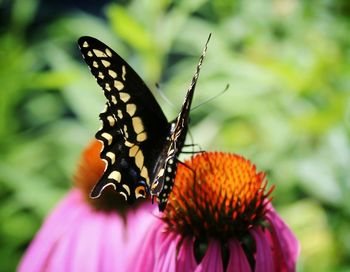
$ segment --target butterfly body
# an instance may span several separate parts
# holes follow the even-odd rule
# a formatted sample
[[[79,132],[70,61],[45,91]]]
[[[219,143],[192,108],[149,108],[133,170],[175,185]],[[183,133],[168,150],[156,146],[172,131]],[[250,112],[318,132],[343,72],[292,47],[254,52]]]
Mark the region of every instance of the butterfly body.
[[[91,192],[91,198],[99,197],[106,186],[113,186],[131,205],[136,199],[146,197],[147,193],[157,197],[160,211],[165,209],[168,197],[172,189],[177,167],[177,160],[185,141],[188,128],[190,107],[201,64],[204,56],[205,51],[200,59],[195,76],[193,78],[180,113],[174,121],[168,122],[158,103],[144,82],[130,66],[115,52],[105,44],[92,37],[81,37],[78,41],[81,52],[92,73],[103,90],[107,101],[104,109],[100,114],[101,128],[96,134],[96,138],[104,144],[99,157],[106,162],[106,167],[102,176]]]

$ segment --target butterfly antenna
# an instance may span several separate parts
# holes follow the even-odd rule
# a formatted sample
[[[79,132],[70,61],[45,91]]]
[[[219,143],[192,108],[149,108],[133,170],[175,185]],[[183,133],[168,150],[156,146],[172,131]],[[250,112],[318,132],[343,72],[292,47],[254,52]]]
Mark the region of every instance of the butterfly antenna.
[[[203,102],[191,108],[191,112],[203,105],[210,102],[220,96],[224,93],[229,89],[229,84],[227,84],[225,88],[223,89],[225,90],[223,90],[214,96]]]
[[[162,90],[159,83],[157,83],[155,84],[157,92],[160,96],[162,99],[163,100],[175,111],[176,109],[175,105],[171,102]]]

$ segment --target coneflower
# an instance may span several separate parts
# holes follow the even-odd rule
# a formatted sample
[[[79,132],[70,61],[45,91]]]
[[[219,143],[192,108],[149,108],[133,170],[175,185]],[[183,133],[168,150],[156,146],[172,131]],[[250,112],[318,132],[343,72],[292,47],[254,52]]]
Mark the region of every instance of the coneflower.
[[[92,187],[99,179],[103,172],[104,164],[98,156],[102,145],[95,140],[84,153],[75,179],[76,185],[53,211],[46,220],[27,250],[19,264],[18,271],[22,272],[59,271],[125,271],[126,261],[132,245],[144,236],[149,224],[155,220],[150,211],[152,206],[143,203],[133,209],[129,209],[123,198],[113,190],[107,190],[99,199],[91,200],[88,196]],[[129,232],[135,228],[131,226],[144,226],[133,232]]]
[[[132,261],[127,266],[127,271],[250,271],[265,272],[295,271],[296,263],[299,252],[299,244],[294,235],[273,209],[270,196],[272,189],[267,190],[267,181],[263,172],[257,172],[255,165],[240,156],[224,153],[203,153],[194,157],[183,165],[179,165],[174,187],[164,214],[158,214],[158,219],[153,222],[145,237],[136,244],[131,257]]]

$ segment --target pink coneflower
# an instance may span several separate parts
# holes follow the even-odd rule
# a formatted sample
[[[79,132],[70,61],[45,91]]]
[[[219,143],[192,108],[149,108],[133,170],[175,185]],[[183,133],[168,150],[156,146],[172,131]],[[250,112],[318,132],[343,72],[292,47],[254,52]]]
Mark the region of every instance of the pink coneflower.
[[[27,250],[17,270],[21,272],[60,271],[124,271],[130,247],[143,236],[154,217],[150,212],[150,205],[141,204],[139,208],[125,210],[127,205],[117,192],[108,189],[97,201],[89,199],[88,194],[103,172],[104,164],[99,158],[99,153],[102,145],[96,141],[84,152],[76,178],[76,188],[71,190],[46,220]],[[132,226],[144,226],[135,232],[129,232]]]
[[[179,165],[174,188],[170,196],[168,205],[164,214],[158,214],[158,219],[152,225],[139,245],[135,245],[131,263],[127,267],[127,271],[238,271],[243,272],[248,271],[265,272],[295,271],[296,262],[299,252],[299,246],[298,242],[290,230],[277,214],[271,205],[269,196],[272,190],[266,190],[267,183],[264,173],[256,171],[256,167],[249,161],[240,156],[222,153],[203,153],[186,162],[187,166]]]

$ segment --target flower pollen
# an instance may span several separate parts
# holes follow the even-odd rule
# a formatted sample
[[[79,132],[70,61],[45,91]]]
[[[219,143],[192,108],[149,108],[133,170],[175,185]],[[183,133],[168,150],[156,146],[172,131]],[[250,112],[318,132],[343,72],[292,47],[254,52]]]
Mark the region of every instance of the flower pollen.
[[[169,198],[168,206],[165,212],[164,220],[168,223],[169,228],[177,231],[185,235],[193,235],[197,237],[213,237],[221,239],[226,239],[229,237],[242,237],[254,226],[263,224],[267,205],[271,199],[267,198],[273,190],[273,186],[267,193],[266,191],[267,183],[264,172],[257,172],[254,164],[238,155],[218,152],[207,152],[195,156],[190,160],[185,162],[186,165],[179,165],[175,181],[174,188]]]

